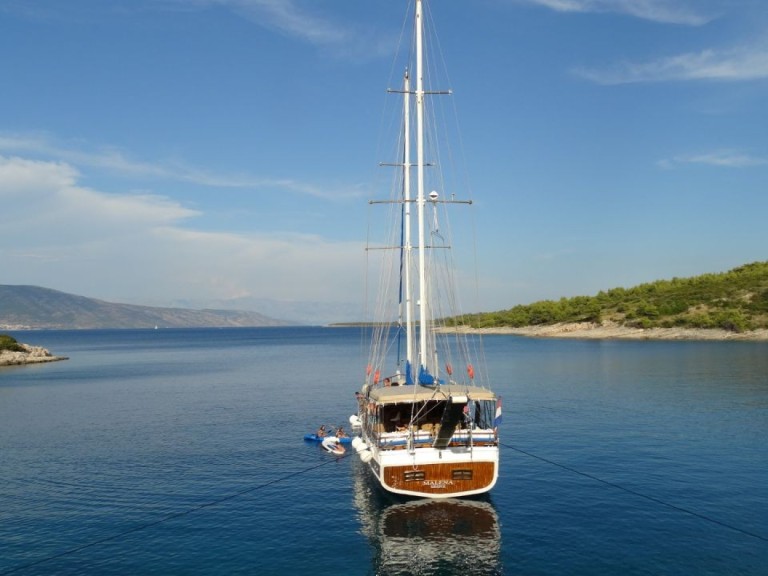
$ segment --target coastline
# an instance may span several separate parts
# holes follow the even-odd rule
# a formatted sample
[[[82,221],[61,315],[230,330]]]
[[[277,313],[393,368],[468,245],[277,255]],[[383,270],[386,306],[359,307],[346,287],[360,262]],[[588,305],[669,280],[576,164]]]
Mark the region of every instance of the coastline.
[[[601,324],[593,323],[563,323],[550,325],[519,327],[505,327],[483,328],[459,327],[459,331],[465,333],[483,334],[516,335],[535,338],[613,339],[640,340],[694,340],[717,341],[768,341],[768,329],[763,329],[738,333],[719,329],[673,328],[652,328],[648,329],[632,328],[610,323]],[[445,332],[455,330],[446,328]]]
[[[50,353],[47,349],[35,346],[30,346],[26,344],[19,344],[25,351],[12,351],[6,350],[0,351],[0,367],[7,366],[24,365],[28,364],[52,362],[69,359],[67,357],[55,356]]]

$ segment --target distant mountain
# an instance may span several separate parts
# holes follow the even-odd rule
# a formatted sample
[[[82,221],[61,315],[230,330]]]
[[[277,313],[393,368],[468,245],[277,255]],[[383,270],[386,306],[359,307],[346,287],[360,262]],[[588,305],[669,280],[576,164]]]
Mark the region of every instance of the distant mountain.
[[[178,300],[168,304],[182,308],[201,309],[232,310],[267,310],[274,316],[296,324],[309,325],[324,325],[345,322],[358,322],[363,314],[363,304],[359,302],[331,302],[296,300],[281,300],[251,297],[240,297],[240,298],[216,300]]]
[[[126,304],[112,303],[35,286],[13,285],[0,285],[0,329],[83,329],[106,328],[152,328],[156,326],[164,328],[208,327],[243,327],[288,325],[292,322],[274,319],[253,311],[170,308],[152,307]]]

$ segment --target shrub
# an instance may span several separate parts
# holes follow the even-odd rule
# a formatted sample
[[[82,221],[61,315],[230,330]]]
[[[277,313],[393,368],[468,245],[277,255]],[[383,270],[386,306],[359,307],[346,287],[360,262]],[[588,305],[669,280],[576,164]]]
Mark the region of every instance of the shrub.
[[[714,321],[716,326],[724,330],[740,333],[751,329],[752,327],[749,321],[740,310],[723,310],[725,311],[714,313]]]
[[[0,351],[6,350],[18,352],[22,352],[26,350],[18,343],[16,339],[8,335],[0,334]]]

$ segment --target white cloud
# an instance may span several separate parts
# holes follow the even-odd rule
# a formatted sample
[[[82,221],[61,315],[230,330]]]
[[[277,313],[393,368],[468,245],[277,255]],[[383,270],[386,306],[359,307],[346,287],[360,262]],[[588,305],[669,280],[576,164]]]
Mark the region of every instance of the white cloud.
[[[16,157],[0,157],[0,197],[3,201],[5,209],[12,209],[17,198],[25,195],[34,194],[41,189],[55,189],[70,185],[76,178],[78,174],[74,168],[63,163],[53,162],[43,163]]]
[[[391,52],[393,39],[382,36],[376,31],[376,23],[365,24],[328,17],[319,11],[314,0],[139,0],[123,3],[112,2],[80,3],[50,3],[44,6],[30,6],[28,2],[20,1],[5,5],[0,1],[0,13],[7,12],[29,19],[80,22],[84,20],[95,21],[106,18],[125,17],[125,13],[137,13],[160,10],[187,14],[211,8],[222,8],[261,27],[327,50],[337,57],[358,60],[385,55]]]
[[[266,22],[270,25],[292,36],[298,37],[315,44],[337,44],[346,42],[350,35],[348,31],[340,26],[326,19],[302,9],[294,0],[217,0],[218,3],[230,6],[234,10],[244,14],[254,21],[261,23]]]
[[[3,235],[7,235],[7,246],[22,245],[26,247],[45,244],[54,245],[64,238],[64,243],[89,242],[104,235],[121,236],[157,226],[174,225],[199,214],[169,199],[155,195],[105,194],[77,185],[79,174],[71,165],[60,162],[49,162],[13,157],[0,157],[0,199],[3,209],[0,219]]]
[[[73,14],[78,18],[86,17],[103,16],[109,13],[121,15],[127,12],[138,12],[150,10],[172,10],[180,13],[197,11],[211,7],[222,7],[238,14],[265,28],[277,29],[288,35],[301,38],[308,42],[320,45],[344,42],[350,35],[351,31],[332,21],[317,14],[306,8],[313,5],[312,1],[288,0],[140,0],[124,5],[116,3],[95,3],[86,11],[82,4],[67,5],[66,10],[54,3],[44,6],[33,6],[23,0],[9,4],[0,4],[0,12],[14,13],[32,19],[70,18]]]
[[[687,164],[702,164],[720,167],[741,168],[768,165],[768,158],[764,158],[753,156],[732,150],[721,150],[713,152],[698,154],[682,155],[669,159],[660,161],[659,165],[666,168],[670,168],[676,165]]]
[[[44,134],[25,135],[5,134],[0,133],[0,152],[33,154],[40,157],[52,158],[79,166],[96,168],[127,176],[182,182],[209,187],[219,188],[283,190],[303,195],[326,199],[335,199],[360,196],[360,191],[354,187],[336,187],[328,189],[316,185],[287,178],[271,178],[245,174],[220,174],[170,161],[154,163],[144,162],[132,159],[116,148],[104,148],[94,151],[83,150],[70,144],[63,145]]]
[[[695,3],[691,1],[677,0],[519,0],[521,1],[541,5],[560,12],[575,12],[618,13],[656,22],[697,26],[704,25],[714,17],[702,10],[701,2]]]
[[[214,7],[223,7],[263,28],[277,31],[282,34],[330,51],[336,56],[357,60],[373,57],[379,57],[392,51],[393,38],[379,37],[379,33],[373,32],[375,24],[352,23],[330,18],[316,10],[316,4],[310,0],[162,0],[162,4],[187,10]]]
[[[0,283],[34,284],[114,301],[157,302],[221,300],[248,295],[259,298],[342,301],[355,302],[360,292],[358,274],[350,270],[350,263],[362,258],[362,245],[350,242],[335,242],[323,237],[287,233],[278,235],[240,234],[194,230],[193,226],[198,213],[171,199],[158,195],[110,194],[78,185],[78,171],[66,163],[0,156]]]
[[[760,79],[768,77],[768,49],[761,47],[742,47],[728,50],[704,50],[700,52],[667,57],[643,63],[623,63],[607,69],[593,69],[583,68],[574,70],[575,73],[589,80],[606,85],[645,82],[705,80],[728,81],[742,81]]]
[[[205,9],[211,7],[221,7],[232,11],[265,28],[275,29],[291,36],[300,38],[313,44],[322,45],[336,44],[344,42],[349,38],[351,31],[332,21],[302,7],[302,3],[296,0],[156,0],[157,5],[185,11]],[[312,2],[304,2],[304,6],[312,6]]]

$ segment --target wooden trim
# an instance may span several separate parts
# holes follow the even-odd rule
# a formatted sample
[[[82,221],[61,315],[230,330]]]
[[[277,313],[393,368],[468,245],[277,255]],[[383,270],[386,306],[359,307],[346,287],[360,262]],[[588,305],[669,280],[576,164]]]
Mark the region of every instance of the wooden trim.
[[[388,466],[383,469],[383,484],[396,490],[404,490],[422,493],[426,495],[458,493],[477,490],[490,487],[493,483],[497,472],[497,464],[493,462],[457,462],[451,463],[420,465]],[[420,476],[412,473],[416,472],[423,472],[423,479],[406,480],[406,471],[409,477]],[[471,479],[467,478],[471,474]]]

